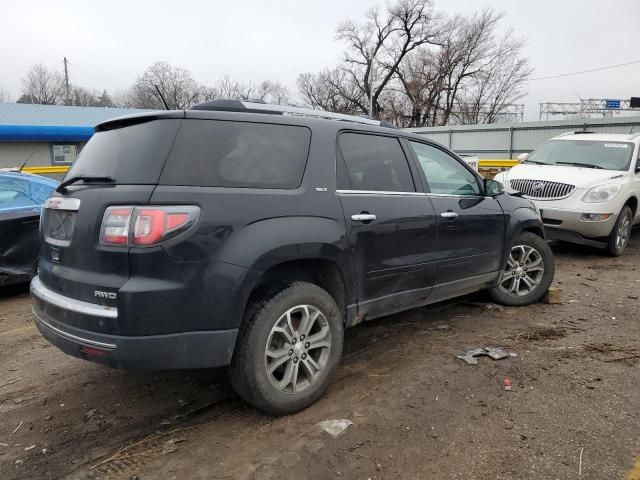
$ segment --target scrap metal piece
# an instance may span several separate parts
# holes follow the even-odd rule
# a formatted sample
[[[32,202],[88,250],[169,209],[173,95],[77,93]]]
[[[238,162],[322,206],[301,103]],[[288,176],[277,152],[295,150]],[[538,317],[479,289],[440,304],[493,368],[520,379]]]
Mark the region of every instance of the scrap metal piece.
[[[507,351],[500,347],[479,347],[477,348],[470,349],[462,353],[456,354],[455,356],[470,365],[477,365],[478,363],[476,357],[483,356],[488,356],[494,360],[500,360],[512,356],[510,352]]]

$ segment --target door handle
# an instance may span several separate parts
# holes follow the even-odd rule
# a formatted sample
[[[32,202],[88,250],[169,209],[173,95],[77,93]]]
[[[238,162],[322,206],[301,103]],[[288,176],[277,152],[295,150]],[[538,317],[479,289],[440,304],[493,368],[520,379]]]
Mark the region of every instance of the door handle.
[[[443,212],[441,213],[441,217],[446,218],[454,219],[458,217],[459,215],[457,212],[449,211],[445,212]]]
[[[376,214],[372,214],[363,212],[364,213],[356,214],[352,215],[351,218],[353,221],[366,222],[370,222],[377,219]]]

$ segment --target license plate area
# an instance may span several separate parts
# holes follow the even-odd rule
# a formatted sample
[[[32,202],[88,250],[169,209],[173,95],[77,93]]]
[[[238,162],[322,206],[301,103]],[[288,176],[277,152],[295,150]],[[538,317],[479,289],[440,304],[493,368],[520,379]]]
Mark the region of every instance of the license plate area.
[[[49,244],[62,247],[66,247],[70,245],[74,231],[77,213],[80,203],[80,199],[52,197],[45,202],[42,221],[42,229],[45,241]]]
[[[45,216],[43,229],[45,241],[53,245],[65,247],[70,245],[75,226],[76,212],[61,211],[53,210],[48,210]]]

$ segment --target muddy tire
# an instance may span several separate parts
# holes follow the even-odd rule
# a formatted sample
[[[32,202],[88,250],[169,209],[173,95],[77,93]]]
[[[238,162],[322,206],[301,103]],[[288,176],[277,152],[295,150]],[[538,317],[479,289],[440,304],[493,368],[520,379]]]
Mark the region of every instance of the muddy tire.
[[[302,282],[297,282],[282,287],[279,291],[268,291],[256,299],[248,308],[237,339],[235,351],[229,371],[231,382],[238,394],[248,403],[261,410],[274,415],[290,414],[306,408],[320,398],[327,388],[341,357],[343,341],[343,324],[342,317],[334,300],[326,291],[316,285]]]
[[[608,238],[606,250],[609,255],[616,257],[622,255],[628,244],[631,232],[631,228],[633,221],[633,214],[631,208],[626,204],[622,209],[612,230]]]
[[[555,271],[555,261],[552,251],[544,240],[539,236],[529,232],[523,232],[518,236],[510,250],[506,267],[497,286],[489,290],[490,295],[495,302],[510,306],[522,306],[536,302],[546,293],[553,280]]]

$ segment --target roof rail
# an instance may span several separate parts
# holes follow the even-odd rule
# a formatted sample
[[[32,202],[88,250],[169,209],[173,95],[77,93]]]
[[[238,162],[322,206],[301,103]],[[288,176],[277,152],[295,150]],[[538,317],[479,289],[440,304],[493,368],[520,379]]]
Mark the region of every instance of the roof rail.
[[[313,117],[317,118],[338,120],[343,121],[392,128],[397,128],[395,125],[369,118],[362,117],[306,108],[235,100],[216,100],[197,104],[190,108],[194,110],[230,111],[252,113],[276,114]]]

